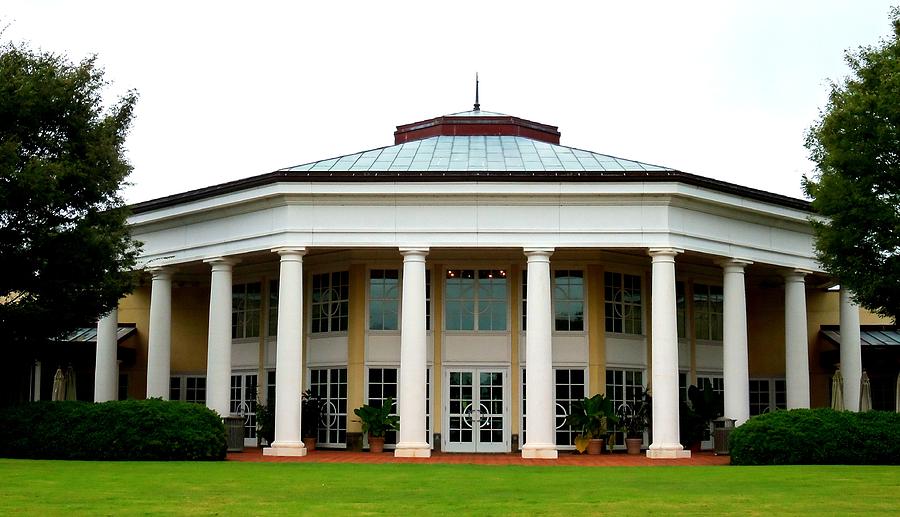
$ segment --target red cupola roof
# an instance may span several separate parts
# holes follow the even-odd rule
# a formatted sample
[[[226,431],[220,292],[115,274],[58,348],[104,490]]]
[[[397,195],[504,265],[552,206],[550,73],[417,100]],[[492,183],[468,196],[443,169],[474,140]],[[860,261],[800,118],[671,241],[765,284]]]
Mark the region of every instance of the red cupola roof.
[[[395,138],[395,145],[436,136],[513,136],[522,137],[558,145],[560,141],[560,133],[558,127],[531,121],[508,115],[474,109],[476,110],[451,114],[422,121],[398,126],[394,134]]]

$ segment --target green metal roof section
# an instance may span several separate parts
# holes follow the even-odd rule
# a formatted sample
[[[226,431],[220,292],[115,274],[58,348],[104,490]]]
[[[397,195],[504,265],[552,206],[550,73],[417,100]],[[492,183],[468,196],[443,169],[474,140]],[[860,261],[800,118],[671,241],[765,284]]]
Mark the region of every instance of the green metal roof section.
[[[319,171],[324,172],[384,171],[430,172],[449,171],[563,171],[569,172],[586,171],[610,172],[621,171],[674,171],[669,168],[515,136],[436,136],[428,138],[300,165],[279,170],[285,172]]]

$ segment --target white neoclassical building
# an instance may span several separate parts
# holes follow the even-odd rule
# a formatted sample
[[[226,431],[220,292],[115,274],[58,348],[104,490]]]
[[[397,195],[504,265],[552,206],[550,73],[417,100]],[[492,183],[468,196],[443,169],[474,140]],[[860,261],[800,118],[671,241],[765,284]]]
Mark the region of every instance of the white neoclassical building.
[[[687,457],[679,436],[679,397],[689,385],[707,378],[724,396],[726,416],[740,422],[766,410],[828,404],[828,381],[834,368],[819,361],[819,325],[839,324],[846,404],[853,408],[860,371],[859,310],[836,292],[814,257],[808,202],[644,163],[562,146],[557,127],[476,109],[397,127],[394,145],[310,163],[134,205],[129,223],[135,238],[143,243],[144,284],[100,323],[96,361],[96,400],[116,398],[117,377],[131,395],[203,402],[222,415],[245,414],[248,438],[255,443],[253,417],[256,400],[275,398],[276,435],[265,454],[302,456],[300,394],[308,388],[326,400],[326,413],[317,427],[320,447],[361,447],[364,441],[352,409],[394,396],[402,423],[397,437],[388,437],[397,456],[428,457],[435,448],[447,452],[516,452],[527,458],[551,458],[572,445],[573,433],[563,425],[571,401],[603,391],[619,405],[633,403],[644,387],[653,390],[653,428],[644,441],[650,458]],[[137,328],[136,358],[131,368],[116,373],[116,321]]]

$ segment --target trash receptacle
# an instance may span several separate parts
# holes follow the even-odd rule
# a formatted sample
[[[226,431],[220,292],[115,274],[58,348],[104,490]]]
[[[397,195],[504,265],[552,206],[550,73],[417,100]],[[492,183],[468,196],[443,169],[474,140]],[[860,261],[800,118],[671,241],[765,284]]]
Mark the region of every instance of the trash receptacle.
[[[723,417],[721,417],[714,420],[714,451],[716,455],[729,455],[729,445],[730,435],[735,426],[735,420]]]
[[[243,452],[244,448],[244,417],[238,416],[229,416],[223,418],[226,433],[227,449],[228,452]]]

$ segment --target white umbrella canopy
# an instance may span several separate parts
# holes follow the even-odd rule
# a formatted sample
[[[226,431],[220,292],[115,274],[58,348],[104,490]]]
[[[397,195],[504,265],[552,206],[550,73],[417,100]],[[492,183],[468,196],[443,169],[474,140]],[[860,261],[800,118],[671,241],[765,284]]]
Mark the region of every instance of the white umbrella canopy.
[[[74,369],[70,364],[65,375],[66,380],[65,393],[65,400],[77,400],[76,381],[76,377]]]
[[[51,396],[51,400],[54,401],[65,400],[65,385],[66,387],[65,377],[62,368],[58,368],[54,376],[54,378]]]
[[[861,377],[859,408],[860,412],[872,410],[872,406],[871,383],[865,370],[863,370]]]
[[[831,408],[837,411],[844,411],[843,396],[843,379],[839,367],[835,372],[832,381],[832,401]]]

